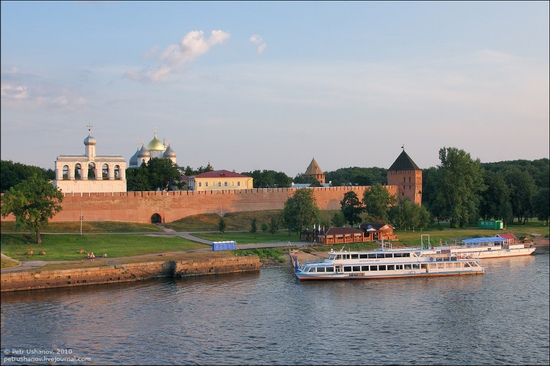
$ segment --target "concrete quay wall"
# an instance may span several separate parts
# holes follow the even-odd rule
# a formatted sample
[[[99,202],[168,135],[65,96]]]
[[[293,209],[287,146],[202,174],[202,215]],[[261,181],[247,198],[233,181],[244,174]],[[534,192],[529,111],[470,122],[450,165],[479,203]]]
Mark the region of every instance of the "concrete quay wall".
[[[220,258],[149,262],[143,263],[121,264],[110,266],[58,270],[34,271],[19,271],[2,273],[0,292],[4,292],[92,285],[138,281],[156,278],[175,278],[254,271],[260,271],[261,263],[258,256],[249,256],[237,257],[230,256]]]
[[[188,216],[211,213],[217,214],[235,212],[273,210],[283,209],[285,201],[292,196],[298,188],[268,188],[264,189],[228,190],[205,191],[135,192],[93,193],[77,193],[65,194],[62,203],[62,210],[53,217],[50,222],[77,222],[82,215],[85,221],[105,221],[151,223],[153,215],[160,218],[160,222],[172,222]],[[342,186],[334,187],[302,188],[313,190],[317,205],[322,210],[340,210],[340,202],[348,191],[354,191],[361,200],[368,186]],[[397,194],[397,186],[385,186],[393,194]],[[12,214],[2,220],[12,221],[15,219]]]

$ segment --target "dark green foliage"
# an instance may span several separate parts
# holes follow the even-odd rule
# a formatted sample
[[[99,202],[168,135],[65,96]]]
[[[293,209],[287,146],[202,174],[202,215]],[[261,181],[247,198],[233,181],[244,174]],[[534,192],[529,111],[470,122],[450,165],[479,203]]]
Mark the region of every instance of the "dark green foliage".
[[[390,195],[389,191],[379,183],[377,183],[370,187],[371,188],[364,191],[363,202],[369,221],[387,223],[389,219],[389,209],[398,202],[395,195]]]
[[[306,188],[302,189],[299,189],[295,191],[294,195],[285,202],[283,212],[283,218],[289,230],[300,233],[305,228],[312,228],[314,223],[318,222],[319,214],[319,209],[316,205],[315,198],[311,189]]]
[[[331,222],[332,226],[335,227],[342,227],[345,225],[346,221],[345,217],[342,211],[337,211],[332,215]]]
[[[341,168],[335,171],[325,172],[325,178],[326,182],[331,182],[331,186],[355,185],[360,186],[369,186],[376,183],[385,184],[387,181],[387,169],[374,167],[372,168],[348,167],[350,168]]]
[[[293,180],[294,183],[299,184],[309,184],[314,187],[318,187],[322,186],[320,182],[313,176],[308,175],[298,174]]]
[[[15,163],[10,160],[7,161],[3,160],[0,163],[0,192],[3,193],[22,181],[29,178],[35,173],[47,180],[55,180],[55,172],[51,169],[48,170],[34,166],[27,165],[19,163]]]
[[[164,191],[168,191],[182,189],[185,184],[181,179],[181,174],[176,164],[168,159],[152,158],[147,164],[143,164],[138,168],[132,169],[128,168],[126,171],[127,185],[127,191],[155,191],[159,190]]]
[[[27,229],[34,233],[36,237],[36,243],[40,245],[41,241],[40,230],[47,225],[49,220],[58,212],[62,209],[61,204],[63,196],[60,190],[56,188],[49,182],[43,178],[42,174],[35,173],[30,177],[22,181],[9,189],[1,198],[1,216],[5,217],[10,214],[14,215],[16,219],[16,228],[23,230]]]
[[[361,213],[365,212],[365,207],[354,191],[350,191],[345,193],[342,201],[340,202],[341,206],[341,211],[346,221],[352,226],[353,226],[362,222]]]
[[[223,235],[226,229],[226,222],[224,217],[220,217],[218,224],[218,229],[222,235]]]
[[[283,188],[290,187],[292,183],[292,179],[282,172],[278,172],[271,170],[255,170],[252,172],[242,172],[241,174],[252,177],[253,181],[254,188]]]

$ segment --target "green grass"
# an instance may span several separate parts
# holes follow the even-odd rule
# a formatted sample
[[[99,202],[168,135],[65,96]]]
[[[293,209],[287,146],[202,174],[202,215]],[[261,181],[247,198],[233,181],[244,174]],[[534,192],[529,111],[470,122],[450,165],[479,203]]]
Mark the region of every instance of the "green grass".
[[[85,258],[87,254],[81,254],[80,251],[93,252],[97,258],[106,253],[111,258],[189,250],[209,247],[205,245],[189,241],[180,237],[164,236],[130,235],[123,234],[117,235],[61,235],[51,234],[42,236],[42,244],[38,245],[32,242],[30,235],[12,234],[3,234],[1,238],[1,249],[3,254],[20,261],[35,260],[51,261],[66,260],[79,260]],[[29,250],[33,250],[33,255],[26,254]],[[46,255],[40,255],[40,251],[45,251]]]
[[[232,254],[236,256],[257,255],[261,260],[270,259],[276,261],[280,263],[284,263],[288,260],[284,256],[287,250],[280,248],[255,248],[257,249],[238,250],[232,251]]]
[[[261,228],[262,223],[269,223],[272,217],[276,216],[281,210],[267,210],[265,211],[237,212],[224,214],[224,218],[226,223],[226,231],[237,230],[244,230],[249,231],[251,227],[251,222],[254,217],[257,221],[257,227]],[[202,214],[187,217],[170,223],[165,223],[164,226],[179,232],[218,231],[218,224],[221,217],[217,214]]]
[[[222,235],[221,233],[195,233],[194,235],[201,238],[212,241],[235,241],[239,244],[269,243],[280,242],[299,241],[299,234],[293,233],[289,236],[287,231],[280,231],[272,235],[271,233],[258,232],[255,234],[248,232],[226,232]]]
[[[153,224],[128,223],[122,222],[83,222],[82,228],[83,233],[98,232],[162,232],[162,229]],[[53,223],[50,223],[41,231],[45,233],[80,233],[80,222],[57,222]],[[14,221],[1,221],[0,228],[2,232],[17,232]]]

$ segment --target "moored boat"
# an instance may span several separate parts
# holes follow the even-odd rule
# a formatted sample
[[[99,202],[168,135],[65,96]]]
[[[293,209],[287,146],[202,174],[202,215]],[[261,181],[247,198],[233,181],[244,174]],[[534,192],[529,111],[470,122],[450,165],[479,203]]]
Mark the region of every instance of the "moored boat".
[[[484,269],[475,259],[459,259],[456,255],[438,256],[424,256],[421,250],[387,250],[365,251],[335,251],[331,250],[327,259],[321,262],[310,262],[302,264],[295,263],[295,274],[299,280],[327,280],[350,279],[372,279],[418,277],[447,276],[473,274],[484,274]]]
[[[429,235],[425,234],[420,237],[428,236],[428,245],[427,249],[421,247],[423,256],[435,256],[452,254],[465,259],[477,258],[481,259],[496,258],[519,256],[524,256],[532,254],[537,248],[532,245],[526,247],[524,243],[517,243],[505,237],[497,236],[477,238],[457,239],[446,243],[445,245],[433,246],[429,243]]]

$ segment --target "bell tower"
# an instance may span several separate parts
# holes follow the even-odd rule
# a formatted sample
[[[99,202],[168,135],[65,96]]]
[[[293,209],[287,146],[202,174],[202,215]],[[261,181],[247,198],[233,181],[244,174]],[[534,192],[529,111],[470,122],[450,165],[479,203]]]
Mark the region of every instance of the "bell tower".
[[[387,174],[388,185],[392,185],[397,186],[397,190],[398,198],[407,198],[418,205],[422,205],[422,171],[407,154],[404,149],[404,144],[402,147],[403,151],[402,152],[388,170]]]

